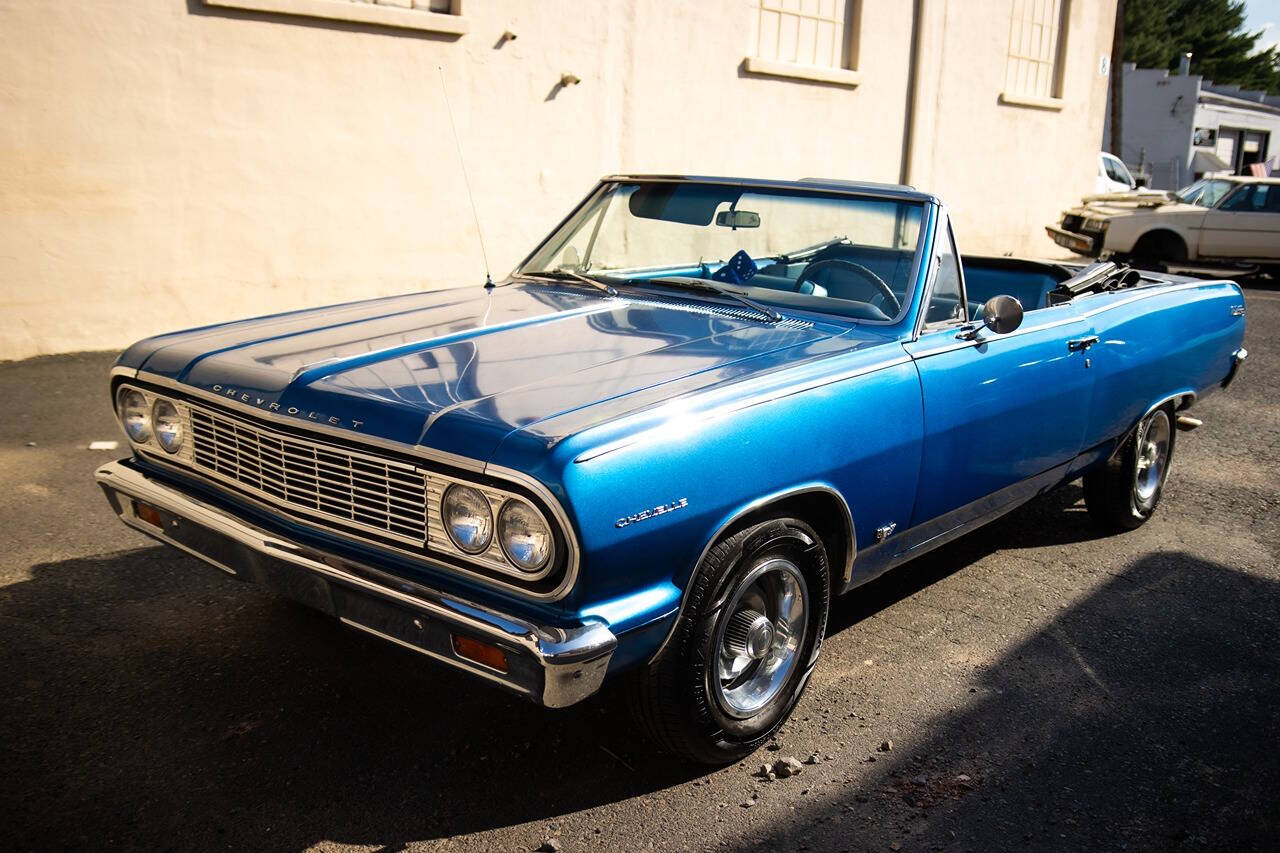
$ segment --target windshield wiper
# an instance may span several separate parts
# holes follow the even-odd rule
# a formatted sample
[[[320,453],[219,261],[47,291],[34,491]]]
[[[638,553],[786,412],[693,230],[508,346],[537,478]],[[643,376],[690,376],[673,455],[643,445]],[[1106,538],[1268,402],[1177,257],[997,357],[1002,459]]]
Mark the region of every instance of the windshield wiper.
[[[689,290],[697,290],[711,293],[732,299],[748,307],[767,318],[767,322],[776,323],[782,321],[783,317],[774,310],[751,299],[739,292],[727,289],[711,283],[703,279],[681,276],[664,276],[650,279],[629,279],[626,284],[661,284]]]
[[[604,292],[611,297],[619,296],[617,290],[611,285],[593,278],[571,270],[563,269],[544,271],[529,273],[522,273],[525,277],[540,278],[558,281],[567,280],[575,280],[589,285]]]

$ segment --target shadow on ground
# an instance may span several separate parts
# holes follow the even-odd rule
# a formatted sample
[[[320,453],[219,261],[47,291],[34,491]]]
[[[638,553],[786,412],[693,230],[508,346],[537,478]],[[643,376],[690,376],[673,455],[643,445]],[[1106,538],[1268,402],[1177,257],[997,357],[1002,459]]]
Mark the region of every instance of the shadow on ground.
[[[561,712],[544,711],[223,576],[161,547],[34,566],[31,579],[0,589],[0,732],[0,817],[19,848],[83,846],[301,848],[322,840],[370,844],[440,838],[558,816],[679,784],[706,772],[654,754],[631,730],[617,696],[607,696]],[[888,801],[913,841],[981,848],[1064,835],[1073,846],[1122,838],[1155,846],[1195,837],[1257,839],[1278,827],[1271,806],[1277,787],[1277,586],[1180,554],[1164,554],[1136,564],[991,671],[971,705],[937,722],[935,739],[895,755],[874,789],[818,801],[768,843],[869,846],[908,836],[893,825],[861,826],[855,794]],[[836,632],[990,553],[995,543],[1014,548],[1095,538],[1072,485],[838,602],[831,624]]]
[[[847,849],[960,850],[1055,849],[1068,850],[1271,849],[1280,827],[1276,798],[1280,791],[1280,629],[1280,584],[1174,551],[1143,557],[984,671],[968,702],[933,721],[923,742],[900,744],[873,766],[874,772],[837,790],[827,788],[772,836],[743,839],[740,846],[764,849]]]

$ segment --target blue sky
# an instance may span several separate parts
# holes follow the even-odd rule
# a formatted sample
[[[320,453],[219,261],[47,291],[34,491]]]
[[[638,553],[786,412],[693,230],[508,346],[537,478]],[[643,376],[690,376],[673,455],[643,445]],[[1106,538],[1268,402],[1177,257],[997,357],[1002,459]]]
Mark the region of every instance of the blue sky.
[[[1262,48],[1280,43],[1280,0],[1246,0],[1247,17],[1246,22],[1246,27],[1249,31],[1266,30],[1257,45]]]

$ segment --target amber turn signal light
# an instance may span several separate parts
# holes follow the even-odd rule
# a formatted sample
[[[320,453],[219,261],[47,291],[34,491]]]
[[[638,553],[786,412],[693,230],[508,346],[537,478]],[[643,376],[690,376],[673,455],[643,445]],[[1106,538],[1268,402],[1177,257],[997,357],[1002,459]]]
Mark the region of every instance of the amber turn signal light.
[[[453,649],[458,656],[504,673],[508,672],[505,652],[497,647],[463,635],[451,634]]]
[[[136,517],[162,530],[164,529],[164,525],[162,517],[155,508],[147,504],[137,501],[133,501],[133,508]]]

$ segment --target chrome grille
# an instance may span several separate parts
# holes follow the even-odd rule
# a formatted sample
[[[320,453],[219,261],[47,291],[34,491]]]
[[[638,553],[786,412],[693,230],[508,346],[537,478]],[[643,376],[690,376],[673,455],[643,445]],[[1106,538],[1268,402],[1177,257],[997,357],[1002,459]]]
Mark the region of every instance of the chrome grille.
[[[300,438],[188,403],[191,430],[193,467],[207,475],[235,485],[285,507],[420,546],[427,542],[426,477],[410,465]]]

